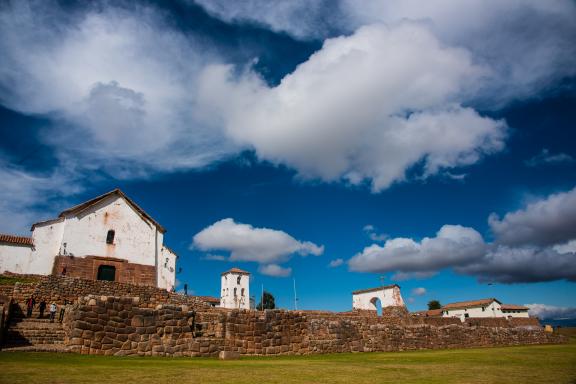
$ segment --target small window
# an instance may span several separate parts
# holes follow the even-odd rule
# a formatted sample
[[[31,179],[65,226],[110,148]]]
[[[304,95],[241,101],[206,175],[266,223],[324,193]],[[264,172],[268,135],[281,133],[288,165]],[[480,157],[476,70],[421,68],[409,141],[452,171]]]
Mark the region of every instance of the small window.
[[[238,276],[237,279],[237,284],[240,285],[241,281],[241,276]]]
[[[113,244],[114,242],[115,232],[114,230],[110,230],[107,232],[106,243],[109,244]]]
[[[484,312],[485,311],[485,307],[482,307],[482,311]]]
[[[243,287],[241,290],[241,295],[243,298],[245,290]]]
[[[234,295],[236,298],[237,294],[237,288],[234,288]]]

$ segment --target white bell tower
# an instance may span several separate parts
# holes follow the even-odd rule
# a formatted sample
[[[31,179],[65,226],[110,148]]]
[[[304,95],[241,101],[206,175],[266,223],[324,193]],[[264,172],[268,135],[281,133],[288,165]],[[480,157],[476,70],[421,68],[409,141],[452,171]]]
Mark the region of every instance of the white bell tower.
[[[221,274],[221,296],[220,307],[232,309],[250,309],[250,302],[249,285],[250,273],[237,268],[233,268]]]

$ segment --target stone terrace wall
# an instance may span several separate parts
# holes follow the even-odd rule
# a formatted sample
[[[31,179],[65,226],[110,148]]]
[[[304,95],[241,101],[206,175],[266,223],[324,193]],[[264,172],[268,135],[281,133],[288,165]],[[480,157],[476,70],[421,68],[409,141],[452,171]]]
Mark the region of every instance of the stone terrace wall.
[[[464,323],[469,326],[497,327],[507,328],[512,326],[507,318],[467,318]]]
[[[73,351],[88,354],[128,355],[195,356],[215,356],[221,351],[233,351],[245,355],[268,355],[387,351],[498,346],[555,343],[567,341],[562,336],[532,329],[473,326],[466,324],[454,324],[438,326],[422,323],[422,319],[414,320],[408,317],[391,316],[387,317],[365,316],[361,314],[278,310],[257,311],[212,309],[208,311],[200,309],[193,311],[186,305],[159,305],[153,309],[141,304],[140,298],[89,297],[81,299],[68,313],[65,322],[68,343]]]
[[[512,318],[508,320],[510,321],[509,322],[512,327],[523,327],[540,328],[541,326],[540,322],[538,318]]]
[[[55,302],[60,305],[66,300],[76,302],[78,298],[93,294],[117,296],[139,297],[141,306],[147,306],[154,309],[158,304],[166,304],[187,305],[194,308],[204,308],[209,306],[198,298],[169,292],[163,289],[147,286],[106,281],[90,280],[68,277],[48,275],[49,276],[34,276],[36,281],[29,283],[17,283],[13,286],[3,286],[3,293],[14,299],[23,312],[25,312],[25,302],[32,294],[38,298],[43,298],[48,302]]]
[[[223,340],[220,334],[213,333],[208,337],[199,335],[195,332],[197,313],[184,305],[158,305],[156,309],[140,307],[140,301],[138,297],[133,298],[103,297],[98,298],[89,296],[79,300],[66,315],[64,323],[66,342],[74,353],[124,356],[128,355],[153,356],[215,356],[223,347]]]

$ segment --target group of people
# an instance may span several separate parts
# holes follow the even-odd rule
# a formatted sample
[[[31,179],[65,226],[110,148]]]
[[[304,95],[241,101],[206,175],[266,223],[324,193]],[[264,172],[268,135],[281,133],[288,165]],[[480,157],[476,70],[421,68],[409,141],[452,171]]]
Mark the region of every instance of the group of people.
[[[27,299],[26,303],[27,313],[27,317],[32,317],[33,310],[36,305],[36,299],[33,295]],[[50,317],[50,322],[54,322],[58,308],[57,304],[55,302],[51,302],[49,309]],[[43,318],[47,305],[46,301],[43,297],[38,304],[39,314],[39,318]],[[64,317],[65,311],[65,307],[68,303],[68,301],[64,299],[64,304],[60,306],[60,310],[58,322],[62,322]]]

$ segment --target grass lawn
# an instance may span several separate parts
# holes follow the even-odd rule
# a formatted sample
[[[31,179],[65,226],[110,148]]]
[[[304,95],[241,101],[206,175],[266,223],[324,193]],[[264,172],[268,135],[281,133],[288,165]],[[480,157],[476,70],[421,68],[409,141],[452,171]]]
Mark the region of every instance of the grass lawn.
[[[125,384],[170,383],[174,384],[197,383],[515,383],[563,383],[576,384],[576,341],[566,345],[517,347],[388,353],[370,353],[277,357],[248,357],[233,361],[201,358],[142,358],[90,356],[71,354],[25,353],[0,353],[0,383],[121,383]]]

